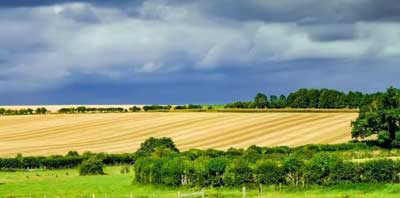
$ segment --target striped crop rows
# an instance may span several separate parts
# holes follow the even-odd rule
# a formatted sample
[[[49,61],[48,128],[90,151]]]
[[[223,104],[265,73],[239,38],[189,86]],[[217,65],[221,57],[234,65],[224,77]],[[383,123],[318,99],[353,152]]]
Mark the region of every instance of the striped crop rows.
[[[171,137],[180,149],[185,150],[192,148],[206,149],[204,148],[226,149],[233,147],[245,147],[255,144],[261,146],[269,146],[284,145],[293,146],[312,143],[336,143],[350,141],[350,122],[357,117],[357,113],[187,113],[134,113],[100,114],[65,114],[22,116],[6,116],[0,117],[0,156],[13,156],[18,153],[25,155],[38,155],[63,154],[71,150],[101,152],[134,152],[147,137]]]

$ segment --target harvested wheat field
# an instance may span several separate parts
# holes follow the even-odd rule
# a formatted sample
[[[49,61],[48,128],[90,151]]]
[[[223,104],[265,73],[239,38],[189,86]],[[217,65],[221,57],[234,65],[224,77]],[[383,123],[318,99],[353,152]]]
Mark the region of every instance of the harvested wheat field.
[[[0,116],[0,156],[14,156],[18,153],[25,155],[39,155],[64,154],[70,150],[117,153],[122,152],[134,152],[147,137],[171,137],[180,149],[185,150],[192,148],[204,148],[227,149],[231,147],[246,147],[251,145],[268,146],[284,145],[293,146],[314,143],[338,143],[350,140],[350,122],[357,117],[357,113],[197,113],[193,112],[177,113],[151,113],[79,114],[61,114],[18,116]]]

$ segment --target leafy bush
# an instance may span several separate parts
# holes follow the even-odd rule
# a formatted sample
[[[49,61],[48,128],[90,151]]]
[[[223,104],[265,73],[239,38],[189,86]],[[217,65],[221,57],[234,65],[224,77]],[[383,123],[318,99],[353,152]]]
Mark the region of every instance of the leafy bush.
[[[346,162],[342,161],[333,165],[332,169],[330,172],[329,179],[327,184],[352,183],[360,183],[361,181],[361,168],[359,164],[358,163]]]
[[[303,180],[304,170],[304,161],[301,160],[301,159],[291,156],[287,158],[286,158],[283,163],[283,167],[286,175],[286,179],[285,179],[287,184],[295,185],[295,186],[299,185],[301,181],[305,181]]]
[[[255,168],[255,172],[257,183],[261,184],[272,185],[281,183],[285,183],[285,172],[283,167],[276,162],[274,161],[268,160],[264,160],[266,161],[258,161]]]
[[[360,164],[362,173],[362,181],[365,182],[379,183],[384,182],[399,182],[400,167],[400,163],[389,159],[385,159],[383,160],[374,160],[370,161]]]
[[[90,175],[103,175],[104,173],[103,168],[103,164],[101,160],[94,158],[90,158],[87,160],[83,161],[81,165],[79,167],[79,173],[81,176]]]
[[[323,153],[322,154],[318,154],[312,157],[305,165],[304,170],[305,182],[313,184],[318,184],[323,185],[328,184],[330,183],[329,179],[330,179],[331,172],[336,168],[338,164],[343,163],[341,159],[336,156],[331,155]]]
[[[232,161],[226,169],[226,171],[224,175],[225,183],[229,186],[237,186],[246,185],[254,183],[253,174],[253,172],[248,162],[244,160],[239,158],[239,159]]]
[[[138,157],[143,156],[148,156],[154,152],[155,152],[157,148],[166,149],[167,149],[173,152],[179,152],[179,151],[176,147],[174,141],[173,143],[172,139],[164,137],[162,138],[154,138],[152,137],[148,139],[143,143],[142,142],[140,148],[136,151],[135,155]]]

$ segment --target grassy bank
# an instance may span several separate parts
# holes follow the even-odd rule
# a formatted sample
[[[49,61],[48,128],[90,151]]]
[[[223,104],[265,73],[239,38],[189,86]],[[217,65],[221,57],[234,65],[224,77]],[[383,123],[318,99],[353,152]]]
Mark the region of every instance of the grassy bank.
[[[176,198],[179,190],[183,193],[194,191],[200,189],[176,189],[163,187],[145,186],[132,183],[134,175],[133,173],[125,174],[120,173],[120,167],[106,167],[104,176],[78,176],[77,169],[53,170],[40,170],[21,172],[0,172],[0,197],[92,197],[94,193],[98,197],[130,197],[131,193],[135,197],[141,197]],[[343,197],[397,197],[400,192],[400,184],[365,184],[353,185],[347,184],[328,187],[288,188],[284,188],[280,189],[272,187],[263,187],[263,193],[258,197]],[[206,189],[205,191],[208,197],[225,197],[227,198],[242,197],[240,189],[224,189]],[[249,189],[247,193],[247,197],[257,197],[257,189]]]

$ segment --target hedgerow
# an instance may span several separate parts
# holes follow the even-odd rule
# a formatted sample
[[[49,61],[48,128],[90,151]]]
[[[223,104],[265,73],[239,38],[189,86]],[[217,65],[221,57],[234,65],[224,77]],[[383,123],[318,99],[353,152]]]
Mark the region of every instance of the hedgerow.
[[[194,149],[183,152],[176,151],[166,152],[162,156],[155,151],[151,154],[139,156],[136,160],[135,166],[136,182],[146,184],[155,184],[171,186],[186,186],[215,187],[226,186],[230,187],[241,186],[256,186],[260,184],[273,185],[291,185],[295,186],[304,185],[328,185],[344,183],[366,183],[370,182],[391,183],[400,183],[400,162],[388,159],[367,161],[362,163],[344,159],[339,153],[345,151],[359,151],[377,149],[374,147],[370,147],[366,144],[360,143],[350,143],[347,145],[343,144],[333,145],[311,145],[294,148],[282,147],[268,148],[252,146],[245,150],[230,148],[226,152],[210,149],[203,151]]]

